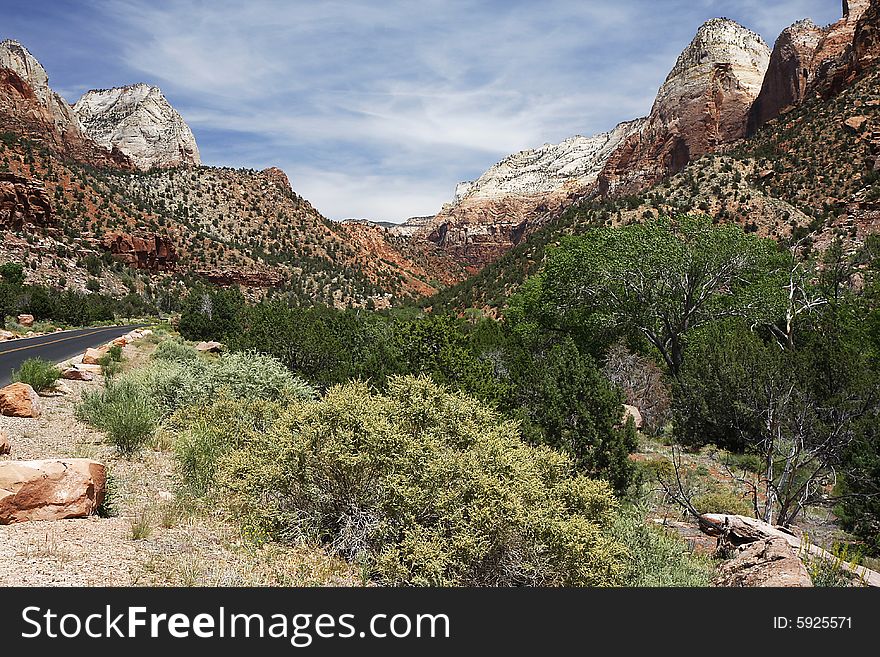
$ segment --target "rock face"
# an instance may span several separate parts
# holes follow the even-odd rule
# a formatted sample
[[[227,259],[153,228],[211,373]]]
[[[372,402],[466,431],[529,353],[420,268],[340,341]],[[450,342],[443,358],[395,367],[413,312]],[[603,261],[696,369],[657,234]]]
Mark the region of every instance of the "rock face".
[[[85,135],[82,126],[69,105],[49,87],[47,74],[44,68],[23,45],[13,40],[0,41],[0,129],[18,134],[46,144],[51,150],[64,156],[94,165],[128,169],[132,168],[131,162],[118,150],[106,149],[98,145]]]
[[[153,272],[174,270],[178,257],[172,241],[166,236],[151,233],[142,236],[138,236],[115,232],[104,234],[101,245],[110,252],[116,260],[123,262],[134,268],[146,270]]]
[[[87,459],[67,459],[63,460],[13,461],[0,461],[0,524],[39,520],[58,520],[68,518],[84,517],[95,513],[103,501],[106,488],[106,470],[103,464]]]
[[[593,187],[607,160],[618,146],[641,126],[641,120],[619,124],[614,130],[590,137],[576,136],[557,144],[550,144],[511,155],[489,169],[476,180],[459,183],[453,200],[434,217],[422,224],[421,219],[392,230],[401,235],[411,234],[415,239],[426,239],[452,255],[471,269],[478,269],[497,258],[564,205]]]
[[[810,65],[812,77],[807,90],[808,97],[814,94],[827,98],[839,92],[843,87],[851,82],[852,49],[859,22],[873,3],[876,22],[876,0],[843,0],[843,17],[827,28],[814,53]]]
[[[670,173],[680,170],[692,159],[714,151],[720,146],[742,138],[745,134],[748,112],[759,92],[770,60],[770,50],[760,36],[729,19],[717,18],[708,21],[700,27],[694,39],[682,53],[658,93],[648,119],[615,152],[608,161],[600,177],[600,186],[603,193],[636,193]]]
[[[812,581],[804,565],[784,538],[777,537],[759,540],[741,548],[735,557],[719,566],[713,584],[722,587],[812,587]]]
[[[785,109],[799,104],[803,101],[808,85],[815,73],[812,62],[817,47],[827,31],[807,19],[798,22],[785,29],[776,40],[760,92],[749,113],[747,133],[752,136],[760,126],[778,116]]]
[[[10,454],[11,450],[10,442],[8,438],[4,433],[0,432],[0,455],[6,455]]]
[[[158,87],[141,83],[112,89],[89,91],[80,98],[73,107],[73,111],[90,137],[99,144],[108,148],[115,146],[129,157],[141,169],[200,164],[199,152],[192,132],[179,113],[171,106]]]
[[[50,198],[41,182],[6,172],[0,172],[0,227],[15,230],[20,230],[27,224],[48,227],[55,223],[51,207]]]
[[[843,17],[830,26],[819,28],[810,21],[801,21],[785,29],[776,41],[768,70],[760,93],[749,114],[748,134],[754,134],[760,126],[780,115],[786,108],[797,105],[814,96],[829,98],[843,89],[880,58],[880,0],[843,0]]]
[[[37,418],[41,416],[41,405],[39,397],[35,391],[30,385],[23,383],[14,383],[0,389],[0,414],[12,417]]]
[[[48,86],[48,74],[42,66],[24,46],[13,40],[5,40],[0,45],[0,67],[12,70],[23,80],[28,83],[40,105],[48,110],[58,132],[63,135],[68,134],[82,134],[81,126],[68,104]]]

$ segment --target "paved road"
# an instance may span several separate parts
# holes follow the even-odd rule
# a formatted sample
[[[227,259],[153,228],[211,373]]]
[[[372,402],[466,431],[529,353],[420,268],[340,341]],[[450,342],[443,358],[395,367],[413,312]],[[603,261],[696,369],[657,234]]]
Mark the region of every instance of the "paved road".
[[[82,352],[87,348],[101,345],[144,325],[130,325],[126,326],[100,327],[57,332],[38,337],[18,339],[0,342],[0,386],[8,385],[12,371],[20,367],[21,363],[30,358],[40,358],[54,362],[64,361]]]

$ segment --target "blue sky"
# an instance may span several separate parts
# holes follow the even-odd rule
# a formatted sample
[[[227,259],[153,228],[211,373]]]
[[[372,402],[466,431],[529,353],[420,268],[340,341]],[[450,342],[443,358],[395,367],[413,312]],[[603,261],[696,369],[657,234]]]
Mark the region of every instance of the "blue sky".
[[[657,89],[701,23],[714,16],[729,16],[761,34],[771,47],[780,30],[796,20],[810,16],[818,25],[833,22],[841,15],[841,0],[549,0],[528,2],[443,0],[350,2],[275,0],[157,0],[1,1],[0,38],[15,38],[28,47],[49,72],[50,85],[72,103],[85,91],[143,81],[160,86],[194,131],[205,164],[260,168],[276,165],[287,171],[294,188],[331,219],[354,217],[394,221],[435,212],[452,197],[457,181],[472,179],[507,154],[579,134],[595,134],[648,112]]]

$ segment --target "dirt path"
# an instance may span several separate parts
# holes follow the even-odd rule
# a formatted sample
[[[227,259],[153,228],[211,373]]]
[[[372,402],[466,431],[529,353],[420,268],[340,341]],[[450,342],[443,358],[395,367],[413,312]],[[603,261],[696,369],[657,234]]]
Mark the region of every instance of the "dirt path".
[[[130,459],[120,457],[101,433],[74,419],[74,408],[84,392],[103,387],[102,377],[96,376],[93,382],[65,381],[69,394],[42,397],[43,415],[37,419],[0,416],[0,429],[10,438],[11,454],[0,459],[26,460],[60,457],[89,457],[107,464],[116,487],[117,517],[17,523],[0,527],[0,586],[43,586],[232,585],[236,586],[352,583],[351,573],[341,572],[338,564],[319,551],[271,547],[259,549],[242,543],[233,526],[216,512],[194,510],[179,500],[169,501],[175,490],[173,457],[170,452],[147,448]],[[144,364],[153,346],[144,343],[125,346],[123,353],[128,368]]]

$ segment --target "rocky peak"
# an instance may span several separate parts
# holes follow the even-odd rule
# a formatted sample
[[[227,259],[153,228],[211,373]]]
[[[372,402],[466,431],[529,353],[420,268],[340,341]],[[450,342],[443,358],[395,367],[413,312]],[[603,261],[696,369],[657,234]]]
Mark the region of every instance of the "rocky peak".
[[[785,108],[797,105],[803,100],[814,72],[812,65],[813,56],[819,43],[826,34],[827,29],[818,27],[811,20],[807,19],[796,22],[784,30],[775,42],[761,90],[750,111],[747,131],[749,135],[754,134],[760,126],[778,116]]]
[[[693,73],[698,72],[708,66],[727,65],[739,70],[738,80],[741,84],[756,87],[756,94],[769,60],[769,47],[758,34],[727,18],[714,18],[705,22],[698,30],[690,44],[683,50],[666,80],[666,84]]]
[[[61,134],[65,134],[71,137],[80,137],[82,133],[82,128],[67,102],[52,90],[49,86],[49,80],[47,72],[35,57],[18,41],[8,39],[0,43],[0,68],[10,69],[29,85],[39,105],[49,112],[56,128]]]
[[[537,148],[524,150],[506,157],[491,167],[476,180],[457,184],[452,202],[445,204],[439,213],[429,220],[414,218],[390,230],[395,234],[430,241],[449,253],[459,262],[475,270],[492,261],[521,240],[525,235],[538,227],[565,204],[595,188],[596,181],[608,158],[623,141],[639,127],[641,120],[620,123],[613,130],[589,137],[577,135],[556,144],[547,143]]]
[[[179,113],[171,106],[159,88],[143,83],[91,91],[83,95],[72,109],[81,122],[87,134],[99,144],[108,148],[115,146],[129,157],[141,169],[200,164],[199,152],[192,132]]]
[[[641,190],[668,174],[681,169],[690,161],[744,136],[748,111],[759,92],[770,58],[770,50],[760,36],[726,17],[708,20],[701,26],[692,41],[682,52],[658,93],[648,118],[610,157],[600,177],[601,190],[606,193],[629,193]]]
[[[282,169],[273,166],[265,169],[261,172],[269,181],[271,183],[286,193],[292,193],[292,188],[287,175]]]
[[[880,50],[873,35],[880,29],[878,18],[880,7],[878,0],[844,0],[842,4],[843,15],[838,21],[826,27],[818,27],[808,20],[799,21],[784,30],[776,41],[761,91],[749,114],[748,134],[752,134],[765,123],[777,117],[788,108],[799,104],[811,96],[830,97],[848,85],[880,55]]]
[[[48,105],[53,93],[49,87],[47,72],[35,57],[20,42],[10,39],[0,42],[0,67],[7,68],[13,70],[24,80],[29,83],[35,94],[42,104]]]

